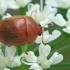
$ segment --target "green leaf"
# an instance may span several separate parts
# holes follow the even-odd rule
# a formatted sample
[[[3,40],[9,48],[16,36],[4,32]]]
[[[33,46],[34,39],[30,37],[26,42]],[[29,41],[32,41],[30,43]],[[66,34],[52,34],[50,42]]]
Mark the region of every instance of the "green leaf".
[[[2,20],[2,16],[0,14],[0,20]]]

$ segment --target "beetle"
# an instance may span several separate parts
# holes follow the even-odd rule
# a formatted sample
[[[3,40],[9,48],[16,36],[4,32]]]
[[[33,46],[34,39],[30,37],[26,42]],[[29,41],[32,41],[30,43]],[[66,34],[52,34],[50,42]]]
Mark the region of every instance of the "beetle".
[[[13,16],[5,19],[1,21],[0,22],[0,42],[4,43],[4,44],[12,46],[12,45],[16,46],[21,45],[23,45],[27,43],[27,44],[31,44],[34,43],[35,39],[36,41],[37,36],[42,34],[42,27],[36,23],[36,21],[30,16],[22,16],[18,15],[20,16]]]

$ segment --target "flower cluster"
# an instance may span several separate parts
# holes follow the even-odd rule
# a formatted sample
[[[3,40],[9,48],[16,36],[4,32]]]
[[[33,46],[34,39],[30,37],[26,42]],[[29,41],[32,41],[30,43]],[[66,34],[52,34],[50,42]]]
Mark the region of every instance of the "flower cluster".
[[[19,66],[21,65],[21,61],[20,60],[21,56],[16,55],[15,57],[16,51],[16,47],[15,46],[11,46],[11,47],[6,46],[5,51],[5,52],[4,54],[1,48],[0,51],[0,61],[1,65],[0,63],[0,69],[3,70],[11,70],[5,67],[10,67],[10,68],[14,67]]]
[[[47,57],[49,54],[51,50],[51,47],[48,45],[40,44],[39,47],[38,51],[39,49],[39,56],[37,56],[39,57],[35,56],[34,52],[30,51],[29,50],[28,54],[24,54],[21,56],[25,58],[27,62],[26,63],[23,58],[22,62],[25,63],[23,64],[30,65],[30,68],[28,69],[39,70],[47,69],[52,65],[54,65],[62,61],[63,59],[63,55],[58,53],[59,52],[55,52],[51,58],[49,59],[47,59]]]

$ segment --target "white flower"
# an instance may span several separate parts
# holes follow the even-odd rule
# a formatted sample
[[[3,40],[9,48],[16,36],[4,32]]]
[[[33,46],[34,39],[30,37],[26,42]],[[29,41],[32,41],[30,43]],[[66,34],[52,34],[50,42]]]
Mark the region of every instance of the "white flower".
[[[2,15],[6,12],[7,8],[7,6],[4,0],[0,0],[0,15]]]
[[[33,17],[35,19],[36,19],[36,15],[39,15],[40,13],[40,5],[36,3],[37,4],[33,4],[31,3],[29,4],[28,5],[28,12],[27,10],[26,15]]]
[[[0,51],[0,69],[3,70],[7,67],[5,66],[9,67],[13,67],[20,66],[21,65],[20,58],[22,57],[18,56],[15,56],[16,51],[16,47],[12,46],[10,47],[6,46],[5,51],[5,55],[3,54],[1,48]]]
[[[6,11],[8,9],[18,9],[20,7],[16,4],[15,0],[0,0],[0,15],[3,15]]]
[[[7,6],[7,8],[14,9],[18,9],[20,7],[16,4],[15,0],[5,0],[5,2]]]
[[[7,15],[3,15],[2,19],[8,18],[12,16],[8,13],[5,14]]]
[[[67,27],[63,29],[63,31],[70,34],[70,9],[68,9],[66,16],[68,20],[68,21],[65,20],[61,14],[57,14],[53,19],[53,22],[58,25],[60,26],[64,26]]]
[[[23,60],[21,61],[25,64],[27,65],[31,65],[29,69],[33,69],[33,70],[43,70],[43,69],[46,69],[49,68],[50,66],[58,63],[61,62],[63,60],[63,55],[62,54],[60,54],[58,52],[55,52],[53,55],[48,61],[47,56],[48,56],[51,50],[51,47],[49,45],[43,45],[43,44],[40,44],[38,51],[39,50],[39,56],[37,57],[35,56],[34,52],[30,51],[28,52],[28,54],[27,54],[25,59],[26,59],[26,61]],[[26,62],[27,61],[27,62]]]
[[[55,8],[53,8],[49,6],[45,6],[43,11],[41,13],[40,9],[40,5],[38,4],[29,4],[28,7],[28,12],[27,10],[26,15],[30,15],[28,16],[32,15],[30,16],[33,17],[37,23],[41,24],[41,26],[44,26],[52,22],[52,20],[57,11],[57,9]]]
[[[49,5],[50,6],[63,8],[69,8],[70,6],[70,0],[45,0],[45,4]]]
[[[42,35],[37,37],[36,41],[34,42],[37,43],[42,43],[42,41],[45,43],[47,43],[51,41],[56,39],[57,38],[61,35],[61,32],[57,30],[55,30],[51,33],[53,34],[49,34],[49,32],[48,31],[44,31],[43,33],[43,37]]]
[[[25,7],[26,5],[32,1],[33,0],[16,0],[17,5],[21,7]]]

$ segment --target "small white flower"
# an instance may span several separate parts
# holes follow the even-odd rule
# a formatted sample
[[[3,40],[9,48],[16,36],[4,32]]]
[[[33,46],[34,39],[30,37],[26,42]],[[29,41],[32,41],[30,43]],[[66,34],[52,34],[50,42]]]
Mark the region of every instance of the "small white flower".
[[[36,19],[36,15],[39,15],[40,13],[40,5],[36,3],[37,4],[33,4],[31,3],[29,4],[28,5],[28,12],[27,10],[26,15],[30,16],[35,19]]]
[[[32,1],[33,0],[16,0],[17,5],[21,7],[25,7],[26,5]]]
[[[56,39],[57,38],[61,35],[61,32],[57,30],[55,30],[51,33],[53,34],[49,34],[49,32],[48,31],[44,31],[43,33],[43,37],[42,35],[37,37],[36,41],[34,42],[37,43],[42,43],[42,41],[45,43],[47,43],[51,41]]]
[[[47,57],[49,54],[51,50],[51,47],[49,45],[45,45],[44,47],[44,44],[40,44],[38,51],[39,49],[39,56],[37,57],[33,54],[35,53],[31,51],[27,52],[29,53],[27,54],[25,59],[27,60],[25,61],[22,60],[23,63],[27,65],[31,65],[29,69],[38,70],[48,69],[50,66],[58,63],[62,61],[63,59],[63,55],[58,53],[59,52],[55,52],[52,57],[48,60]],[[26,61],[27,61],[27,62],[26,63]]]
[[[0,64],[1,62],[0,69],[3,70],[4,70],[6,66],[9,67],[13,67],[20,66],[21,65],[20,58],[22,57],[18,56],[15,56],[16,51],[16,47],[12,46],[10,47],[6,46],[5,51],[5,55],[3,54],[1,48],[0,51]]]
[[[7,15],[3,15],[2,19],[8,18],[12,16],[8,13],[5,14]]]
[[[68,21],[65,20],[61,14],[57,14],[53,19],[53,22],[58,25],[60,26],[64,26],[67,27],[63,29],[63,31],[69,34],[70,34],[70,9],[68,9],[66,16],[68,20]]]
[[[41,13],[40,9],[40,5],[38,4],[29,4],[28,7],[28,12],[27,10],[26,15],[28,15],[34,18],[37,23],[41,24],[41,26],[44,26],[50,23],[51,23],[54,16],[57,12],[57,9],[55,8],[53,8],[49,6],[45,6],[43,11]],[[46,27],[47,27],[48,26],[46,26]]]
[[[55,52],[51,58],[48,60],[50,61],[52,65],[54,65],[61,62],[63,59],[63,55],[58,53],[59,52]]]
[[[70,6],[70,0],[45,0],[45,4],[49,5],[50,6],[63,8],[69,8]]]

